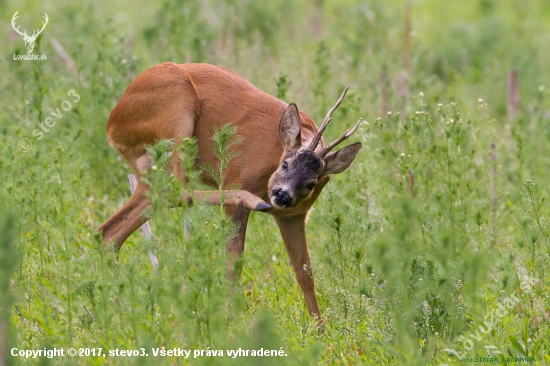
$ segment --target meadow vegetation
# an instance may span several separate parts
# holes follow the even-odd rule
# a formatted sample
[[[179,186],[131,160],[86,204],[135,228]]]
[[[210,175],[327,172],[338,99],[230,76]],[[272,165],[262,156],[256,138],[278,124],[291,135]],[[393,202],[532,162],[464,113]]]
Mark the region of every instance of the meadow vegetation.
[[[1,0],[0,5],[1,42],[0,179],[0,340],[7,338],[7,350],[60,347],[148,350],[149,357],[92,357],[28,360],[7,356],[8,364],[221,364],[432,365],[461,363],[459,357],[498,356],[504,365],[503,357],[534,357],[535,361],[517,364],[548,365],[550,360],[550,197],[550,3],[544,0],[411,0],[412,29],[405,38],[405,1],[345,0],[252,1],[248,0],[77,1]],[[235,229],[219,207],[201,206],[169,209],[184,187],[164,169],[172,151],[169,140],[147,149],[157,168],[146,177],[151,185],[151,242],[136,231],[116,255],[105,249],[95,228],[122,206],[130,195],[126,176],[132,171],[120,155],[106,143],[105,127],[109,114],[132,79],[147,67],[166,61],[216,63],[239,73],[261,89],[296,104],[319,123],[347,84],[351,89],[324,136],[330,141],[361,117],[366,120],[352,139],[364,146],[350,169],[332,179],[313,208],[306,227],[320,305],[326,322],[325,334],[318,334],[316,323],[309,316],[275,223],[267,214],[253,213],[248,227],[241,279],[232,292],[227,278],[225,242]],[[198,350],[283,349],[287,357],[153,357],[149,349],[159,347]],[[12,55],[25,53],[23,40],[11,31],[10,20],[17,9],[23,29],[39,25],[44,11],[51,18],[33,53],[47,55],[47,61],[14,61]],[[514,69],[519,77],[521,107],[512,115],[508,112],[508,74]],[[182,145],[183,163],[191,169],[195,149],[191,140]],[[227,160],[228,130],[218,136],[220,160]],[[154,272],[146,252],[154,249],[161,265]],[[30,151],[22,152],[17,143],[25,137],[33,143]],[[199,188],[197,171],[193,171],[188,188]],[[50,117],[56,123],[46,131],[39,125]],[[62,108],[64,100],[72,103],[69,111]],[[40,140],[32,132],[43,131]]]

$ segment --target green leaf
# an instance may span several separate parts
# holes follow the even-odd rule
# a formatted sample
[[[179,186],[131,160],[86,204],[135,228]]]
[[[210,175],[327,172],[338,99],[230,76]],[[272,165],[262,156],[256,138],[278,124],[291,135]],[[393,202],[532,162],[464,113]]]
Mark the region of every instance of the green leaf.
[[[517,340],[515,337],[511,336],[510,337],[509,339],[513,346],[517,350],[524,356],[527,357],[527,352]]]

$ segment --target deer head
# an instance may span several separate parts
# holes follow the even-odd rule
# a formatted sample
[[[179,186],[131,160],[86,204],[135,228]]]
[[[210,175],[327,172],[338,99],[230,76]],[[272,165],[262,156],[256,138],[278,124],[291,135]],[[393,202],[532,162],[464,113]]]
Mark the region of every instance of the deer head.
[[[348,168],[355,158],[362,146],[360,142],[349,145],[337,151],[330,153],[337,145],[352,135],[357,129],[362,120],[361,118],[354,127],[348,130],[337,139],[320,151],[316,152],[317,147],[328,124],[332,119],[331,115],[340,104],[349,88],[346,87],[336,104],[330,109],[317,133],[306,147],[302,146],[301,133],[301,124],[296,104],[290,104],[282,116],[279,127],[279,136],[284,148],[279,167],[272,175],[269,181],[268,192],[271,204],[278,209],[285,209],[295,207],[307,202],[305,210],[309,208],[328,180],[328,175],[341,173]]]
[[[42,29],[38,30],[35,30],[31,36],[27,35],[27,29],[23,32],[19,31],[19,26],[16,26],[16,21],[18,17],[18,11],[16,11],[12,18],[11,24],[13,28],[17,33],[21,35],[25,43],[27,54],[31,54],[34,48],[37,37],[42,33],[45,28],[47,24],[49,19],[47,14],[45,12],[44,18],[45,20],[42,25]]]

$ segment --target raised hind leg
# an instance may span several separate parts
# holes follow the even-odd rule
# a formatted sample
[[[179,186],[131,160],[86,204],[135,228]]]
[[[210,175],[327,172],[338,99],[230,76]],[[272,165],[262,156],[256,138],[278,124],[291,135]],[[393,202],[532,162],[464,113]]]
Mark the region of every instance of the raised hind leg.
[[[119,250],[125,240],[147,220],[143,213],[151,204],[146,195],[150,188],[144,182],[139,182],[138,185],[131,198],[122,208],[104,223],[97,228],[103,235],[104,243],[112,242],[114,246],[115,252]],[[225,195],[231,197],[225,200],[224,204],[231,212],[235,212],[237,216],[233,215],[237,220],[241,226],[239,233],[230,243],[228,248],[230,253],[234,253],[241,254],[244,247],[244,237],[249,210],[264,211],[270,210],[271,206],[266,203],[260,198],[247,191],[225,191]],[[194,191],[195,200],[204,203],[218,205],[220,204],[220,195],[218,191]],[[193,203],[186,193],[181,203]]]
[[[114,246],[115,251],[118,251],[126,239],[143,224],[148,220],[142,214],[152,204],[147,197],[149,187],[143,182],[138,180],[138,184],[134,193],[128,202],[110,218],[98,227],[98,230],[102,232],[104,243],[112,242]],[[245,219],[242,213],[250,210],[261,211],[267,211],[272,208],[259,197],[247,191],[239,190],[234,191],[211,191],[195,191],[192,196],[185,192],[181,197],[179,204],[192,204],[193,200],[213,205],[220,205],[222,200],[221,194],[224,196],[224,206],[228,207],[229,212],[240,213],[239,217],[243,218],[240,223],[245,230],[246,228],[246,219],[248,219],[248,213]],[[146,155],[142,155],[135,159],[128,159],[135,172],[139,173],[149,169],[149,160]],[[244,231],[241,239],[244,244]],[[237,249],[243,246],[235,244]]]
[[[143,211],[148,208],[151,204],[146,195],[149,188],[144,182],[139,182],[130,200],[118,211],[105,222],[97,228],[103,235],[103,239],[104,243],[112,242],[114,246],[115,251],[119,250],[125,240],[136,230],[148,220],[143,215]]]

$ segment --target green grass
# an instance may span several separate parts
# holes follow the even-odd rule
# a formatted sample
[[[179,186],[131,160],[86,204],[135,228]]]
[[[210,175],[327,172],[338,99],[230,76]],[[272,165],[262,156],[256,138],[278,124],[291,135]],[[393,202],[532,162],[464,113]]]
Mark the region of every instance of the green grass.
[[[159,3],[116,1],[62,3],[27,1],[0,1],[1,49],[0,172],[0,340],[7,339],[7,364],[297,364],[394,365],[487,364],[482,362],[459,362],[459,356],[534,357],[535,361],[516,364],[550,364],[550,276],[550,187],[550,138],[549,3],[542,0],[412,1],[413,36],[407,98],[403,82],[403,1],[297,1],[291,6],[284,2],[166,0]],[[346,85],[352,86],[325,135],[329,141],[362,116],[366,121],[351,140],[362,141],[364,147],[349,170],[331,180],[311,212],[306,226],[319,300],[326,324],[325,334],[318,334],[315,322],[309,317],[277,228],[270,216],[253,212],[249,223],[240,282],[232,291],[227,276],[226,239],[234,229],[217,207],[167,208],[182,188],[178,181],[162,172],[167,146],[150,148],[160,168],[149,176],[152,187],[152,242],[135,232],[117,256],[104,249],[96,229],[130,197],[126,176],[131,169],[106,141],[105,127],[108,115],[132,79],[147,67],[166,61],[184,62],[212,62],[234,70],[265,91],[295,103],[319,123]],[[8,355],[12,348],[27,349],[82,347],[147,351],[149,357],[74,357],[25,359]],[[48,61],[13,61],[13,55],[25,53],[23,39],[11,32],[10,19],[19,9],[21,29],[39,25],[44,11],[51,18],[33,53],[47,55]],[[514,68],[520,77],[521,111],[514,121],[507,117],[507,74]],[[286,357],[229,357],[226,350],[283,350]],[[153,357],[151,348],[203,350],[199,357]],[[381,115],[381,74],[387,75],[387,115]],[[78,71],[77,78],[51,42],[58,40]],[[161,265],[154,272],[146,253],[154,249]],[[25,137],[33,144],[29,152],[20,151],[17,144]],[[318,13],[323,14],[321,28],[311,25]],[[412,196],[409,186],[409,169],[414,176]],[[207,355],[223,349],[224,357]]]

